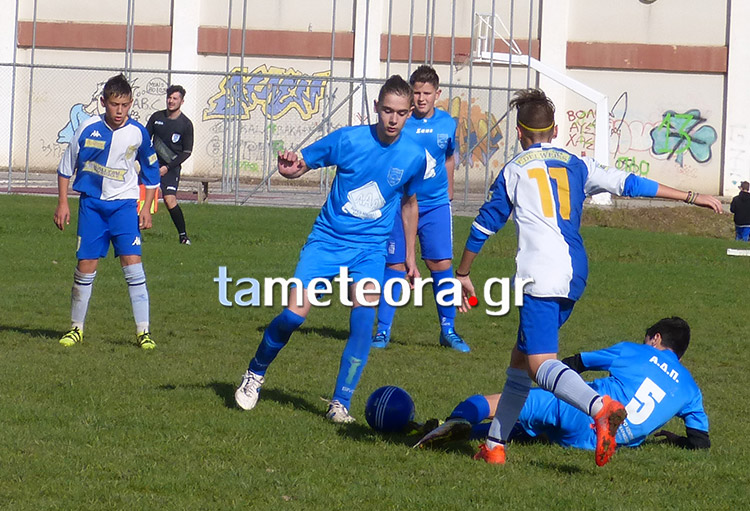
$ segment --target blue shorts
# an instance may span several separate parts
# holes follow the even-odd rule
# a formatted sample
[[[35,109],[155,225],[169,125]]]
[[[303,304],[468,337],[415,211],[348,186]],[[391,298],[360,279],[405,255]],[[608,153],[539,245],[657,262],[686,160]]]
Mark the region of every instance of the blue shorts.
[[[518,351],[528,355],[551,353],[558,353],[559,336],[559,328],[568,320],[576,301],[566,298],[546,298],[536,297],[524,294],[523,299],[523,306],[519,308],[520,319],[517,340]]]
[[[518,422],[531,437],[546,436],[550,442],[558,444],[564,447],[572,447],[589,450],[595,450],[596,444],[595,431],[590,427],[593,423],[593,419],[581,411],[555,397],[552,393],[540,388],[532,388],[520,414]]]
[[[323,278],[330,279],[339,275],[341,267],[346,267],[351,278],[356,282],[365,278],[374,278],[382,287],[385,267],[385,251],[381,249],[374,249],[370,247],[353,247],[328,241],[316,240],[308,240],[301,250],[299,260],[293,276],[300,280],[305,289],[313,278]]]
[[[453,252],[452,212],[450,204],[445,204],[426,211],[420,211],[417,232],[419,239],[422,259],[437,260],[452,259]],[[395,220],[393,230],[387,244],[387,264],[395,264],[404,263],[406,258],[406,248],[404,231],[400,211]]]
[[[735,239],[738,241],[750,241],[750,226],[736,226],[736,235]]]
[[[79,260],[86,259],[98,259],[107,256],[111,240],[116,257],[127,255],[141,255],[141,240],[137,207],[137,199],[124,199],[107,201],[85,195],[81,195],[79,202],[78,225],[77,229],[78,241],[78,246],[76,255]]]

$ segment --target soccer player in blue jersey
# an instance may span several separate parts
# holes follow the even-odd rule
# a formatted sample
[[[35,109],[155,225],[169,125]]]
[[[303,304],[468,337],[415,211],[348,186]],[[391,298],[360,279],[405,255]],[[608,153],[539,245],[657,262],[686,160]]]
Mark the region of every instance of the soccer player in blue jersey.
[[[128,116],[132,101],[132,88],[121,73],[109,79],[104,87],[101,102],[106,114],[89,118],[79,126],[63,156],[58,169],[58,203],[54,216],[55,225],[62,231],[69,224],[68,187],[71,177],[76,174],[72,189],[80,193],[77,233],[78,237],[77,264],[71,298],[71,329],[58,341],[64,346],[72,346],[82,341],[85,320],[99,259],[106,256],[111,242],[120,261],[129,292],[136,326],[136,342],[142,349],[152,349],[156,346],[149,332],[149,301],[145,275],[141,259],[141,242],[140,229],[149,229],[152,224],[150,210],[159,182],[157,159],[148,134],[143,126]],[[139,196],[139,177],[146,187],[145,203],[139,214],[137,207]],[[136,159],[140,167],[140,173],[136,166]]]
[[[540,89],[518,91],[509,106],[517,112],[516,129],[523,151],[505,165],[490,189],[490,198],[481,208],[472,226],[456,275],[463,287],[464,303],[459,310],[471,309],[469,300],[475,293],[469,274],[473,262],[486,240],[504,226],[512,213],[517,229],[518,244],[516,278],[525,281],[517,340],[512,352],[505,384],[489,434],[476,457],[497,465],[505,462],[505,443],[520,413],[533,381],[562,400],[594,418],[597,435],[596,462],[600,467],[608,462],[616,448],[615,432],[626,416],[625,407],[619,402],[587,385],[579,375],[557,359],[559,329],[569,317],[586,284],[588,265],[580,232],[581,213],[586,195],[603,192],[632,197],[641,196],[680,200],[722,212],[722,204],[710,195],[681,191],[617,169],[604,167],[588,157],[578,157],[549,143],[558,135],[554,117],[554,105]]]
[[[663,318],[647,329],[643,344],[622,342],[602,350],[579,353],[561,361],[579,374],[585,371],[608,371],[611,375],[588,383],[597,393],[609,395],[626,405],[627,417],[617,430],[616,437],[618,446],[635,447],[641,445],[648,436],[655,432],[657,437],[665,437],[667,442],[689,449],[710,448],[708,417],[704,411],[702,394],[690,373],[680,361],[688,347],[690,339],[690,326],[680,317]],[[523,406],[517,423],[508,440],[535,438],[545,439],[565,447],[594,450],[596,446],[596,437],[590,416],[542,389],[534,388]],[[484,420],[494,417],[501,394],[472,396],[457,405],[446,422],[425,436],[417,445],[434,446],[449,440],[487,437],[490,424]],[[685,423],[686,437],[660,429],[674,417],[679,417]]]
[[[455,159],[456,122],[449,114],[435,108],[435,102],[440,98],[439,77],[431,66],[421,65],[412,73],[410,80],[414,93],[415,110],[407,121],[402,134],[413,139],[422,147],[427,159],[427,170],[417,195],[419,215],[418,230],[422,257],[431,273],[441,331],[439,345],[450,347],[460,352],[469,352],[470,348],[456,331],[454,325],[456,306],[439,304],[437,300],[438,293],[449,286],[447,279],[453,278],[452,258],[453,252],[451,199],[453,195]],[[406,243],[401,222],[396,222],[388,246],[385,275],[385,280],[398,279],[394,282],[402,282],[406,274]],[[392,296],[386,297],[384,292],[378,307],[378,324],[372,347],[384,348],[389,344],[395,311],[393,304],[401,295],[401,283],[393,286]]]
[[[291,151],[280,152],[278,156],[278,173],[289,179],[298,178],[310,170],[335,165],[337,170],[329,195],[301,252],[294,276],[299,287],[290,290],[288,306],[270,323],[235,395],[239,408],[250,410],[256,405],[266,371],[295,330],[301,326],[312,306],[306,290],[310,286],[316,290],[321,280],[340,275],[342,268],[347,270],[353,282],[349,287],[351,299],[350,334],[342,354],[333,396],[326,413],[328,419],[336,424],[355,421],[349,411],[352,396],[367,362],[375,316],[374,304],[378,298],[375,282],[382,284],[385,265],[386,242],[391,232],[398,208],[402,208],[404,227],[410,242],[407,263],[411,273],[415,267],[414,243],[416,235],[416,200],[414,193],[424,174],[426,163],[424,152],[411,140],[401,135],[402,129],[413,108],[413,96],[410,84],[395,74],[385,82],[374,105],[379,119],[377,124],[345,127],[335,131],[300,151],[301,156]],[[374,295],[356,296],[355,289],[360,283]],[[302,290],[301,303],[296,300],[300,286]]]

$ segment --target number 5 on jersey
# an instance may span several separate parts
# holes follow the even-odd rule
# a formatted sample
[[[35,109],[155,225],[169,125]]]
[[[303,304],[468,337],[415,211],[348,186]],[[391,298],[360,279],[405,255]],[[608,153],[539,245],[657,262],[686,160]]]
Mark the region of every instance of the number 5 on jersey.
[[[549,178],[556,181],[558,194],[560,217],[565,220],[570,220],[570,187],[568,178],[567,169],[563,167],[548,167]],[[554,217],[554,202],[551,184],[547,177],[547,172],[542,168],[533,168],[528,170],[528,177],[536,181],[540,196],[542,211],[545,217]]]
[[[653,411],[657,403],[661,402],[666,395],[665,391],[649,378],[645,378],[633,397],[626,407],[628,422],[635,425],[641,424],[646,421]]]

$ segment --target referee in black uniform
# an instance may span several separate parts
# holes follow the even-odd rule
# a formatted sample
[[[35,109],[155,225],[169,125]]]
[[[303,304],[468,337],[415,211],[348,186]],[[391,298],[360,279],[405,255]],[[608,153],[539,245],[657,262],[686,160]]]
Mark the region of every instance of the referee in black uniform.
[[[193,125],[189,118],[181,112],[181,107],[184,101],[185,89],[179,85],[172,85],[167,88],[166,109],[154,113],[149,119],[146,127],[148,132],[152,137],[154,148],[157,154],[160,167],[162,197],[178,232],[180,243],[188,245],[191,243],[186,231],[184,216],[176,198],[182,163],[191,155],[194,141]]]

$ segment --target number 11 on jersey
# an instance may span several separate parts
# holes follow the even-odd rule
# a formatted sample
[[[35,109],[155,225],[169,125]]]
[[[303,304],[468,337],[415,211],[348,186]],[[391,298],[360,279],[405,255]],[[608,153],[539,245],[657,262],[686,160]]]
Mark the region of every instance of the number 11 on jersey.
[[[560,217],[565,220],[570,220],[570,188],[567,171],[566,167],[549,167],[549,178],[556,181],[557,185]],[[551,184],[547,178],[547,172],[542,168],[533,168],[528,170],[528,177],[536,181],[540,196],[542,207],[542,211],[545,217],[552,217],[555,215],[554,208],[554,202]]]

